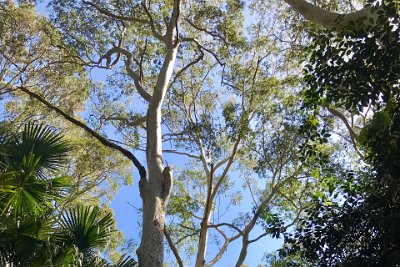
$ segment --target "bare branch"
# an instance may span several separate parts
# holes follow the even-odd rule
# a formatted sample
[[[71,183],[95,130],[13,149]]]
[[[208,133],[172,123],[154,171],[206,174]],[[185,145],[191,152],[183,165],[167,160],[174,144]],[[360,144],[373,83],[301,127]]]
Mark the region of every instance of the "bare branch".
[[[304,0],[283,0],[288,4],[296,11],[302,15],[308,20],[312,22],[320,25],[326,28],[333,27],[340,30],[350,30],[348,29],[350,22],[354,22],[361,18],[365,17],[367,18],[372,17],[376,17],[378,14],[378,10],[371,7],[367,7],[355,12],[345,14],[341,14],[323,9],[311,4]],[[360,23],[357,27],[362,30],[366,26],[370,26],[367,19],[364,23]]]
[[[351,142],[355,150],[362,160],[364,158],[363,154],[359,151],[356,140],[358,136],[355,132],[354,130],[349,123],[347,119],[342,113],[335,109],[331,107],[327,107],[327,110],[332,114],[340,119],[345,125],[348,131],[350,136]]]
[[[121,121],[127,125],[127,126],[131,126],[134,127],[139,126],[145,123],[147,118],[145,116],[141,117],[135,118],[135,120],[132,120],[126,117],[118,116],[101,116],[101,119],[103,119],[107,121]]]
[[[269,234],[268,232],[264,232],[264,233],[260,235],[256,238],[251,240],[248,240],[248,242],[249,244],[257,241]]]
[[[223,245],[215,257],[206,264],[205,266],[211,266],[218,262],[225,252],[229,244],[233,241],[240,237],[240,234],[237,234],[236,236],[229,238],[217,227],[215,229],[222,235],[225,240],[224,244]]]
[[[190,237],[199,235],[198,234],[199,230],[196,231],[190,234],[184,236],[175,242],[175,245],[177,245],[183,241],[187,238]]]
[[[167,28],[166,36],[168,44],[170,41],[175,47],[180,44],[179,43],[179,32],[178,23],[180,15],[180,12],[181,0],[174,0],[173,7],[173,9],[170,20],[167,27]],[[175,41],[174,39],[174,30],[176,31]]]
[[[175,150],[162,150],[163,153],[169,153],[174,154],[187,156],[191,158],[200,159],[200,157],[195,155],[193,155],[189,153],[179,151]]]
[[[26,87],[21,86],[17,88],[19,89],[33,98],[37,100],[47,107],[63,117],[70,122],[82,129],[89,134],[98,140],[104,145],[108,147],[116,150],[122,153],[126,157],[132,161],[132,162],[138,170],[141,178],[146,179],[146,170],[142,164],[139,161],[131,152],[116,144],[104,137],[99,134],[82,122],[74,118],[63,111],[59,108],[53,105],[39,95],[27,89]]]
[[[225,63],[221,61],[217,55],[212,51],[210,49],[204,48],[206,47],[199,42],[199,41],[194,38],[181,38],[181,41],[184,42],[193,42],[197,44],[201,49],[207,52],[213,56],[216,61],[217,61],[220,66],[225,66]]]
[[[220,186],[225,178],[230,168],[234,161],[235,156],[237,152],[238,147],[241,140],[241,136],[238,136],[238,137],[232,149],[232,151],[227,164],[224,170],[214,187],[212,194],[212,199],[214,199]]]
[[[135,22],[141,23],[150,24],[150,21],[133,17],[129,17],[115,14],[111,11],[104,8],[95,3],[87,1],[84,0],[83,3],[89,5],[93,7],[99,12],[102,14],[118,20],[124,21]]]
[[[216,170],[223,165],[228,162],[231,157],[229,157],[231,156],[227,157],[223,159],[216,164],[214,169]]]
[[[227,226],[234,229],[235,230],[242,235],[243,235],[243,233],[239,228],[232,224],[228,223],[220,223],[218,224],[211,224],[206,227],[211,228],[217,228],[221,226]]]
[[[198,63],[199,61],[203,59],[204,55],[204,53],[200,50],[199,50],[201,54],[196,58],[181,69],[178,71],[177,72],[173,79],[174,80],[170,83],[169,88],[173,85],[180,76],[184,74],[184,72],[192,66]]]
[[[145,12],[149,19],[149,22],[153,36],[159,40],[163,42],[165,42],[165,36],[163,36],[157,32],[153,18],[148,8],[145,3],[145,1],[143,1],[142,4],[142,6]]]
[[[164,234],[171,249],[177,261],[179,267],[184,267],[183,262],[175,245],[171,237],[167,227],[165,223],[164,228]]]
[[[217,38],[223,41],[226,46],[229,46],[229,44],[224,37],[217,33],[218,32],[211,31],[197,25],[189,19],[187,18],[185,18],[185,21],[189,23],[192,27],[198,30],[206,33],[210,35],[215,38]]]
[[[152,97],[143,87],[141,83],[141,79],[140,78],[131,67],[132,64],[134,60],[132,53],[125,49],[120,47],[113,47],[103,56],[99,59],[99,64],[104,57],[107,61],[107,62],[111,62],[111,56],[116,53],[118,54],[122,54],[126,57],[125,66],[127,73],[133,80],[136,88],[141,97],[143,97],[146,101],[150,102]]]

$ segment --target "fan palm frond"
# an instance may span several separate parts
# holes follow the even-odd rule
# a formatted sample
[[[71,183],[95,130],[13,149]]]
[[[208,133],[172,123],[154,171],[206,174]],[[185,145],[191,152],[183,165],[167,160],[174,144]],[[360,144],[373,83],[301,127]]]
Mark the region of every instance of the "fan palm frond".
[[[11,212],[17,216],[19,216],[24,213],[35,215],[39,215],[48,208],[50,202],[61,197],[70,186],[69,177],[61,177],[50,179],[44,179],[46,171],[54,171],[60,164],[66,160],[66,154],[71,147],[68,142],[62,140],[62,136],[49,127],[40,125],[27,124],[21,134],[12,135],[8,133],[0,126],[0,141],[2,149],[2,153],[0,156],[0,213]]]
[[[17,221],[11,217],[1,216],[2,224],[0,228],[0,258],[5,260],[5,262],[11,262],[19,266],[30,266],[29,263],[35,259],[42,258],[46,250],[48,238],[53,232],[53,228],[54,222],[50,219],[42,217],[39,218],[31,216],[25,216]]]
[[[117,264],[112,267],[133,267],[137,265],[137,262],[131,257],[127,255],[122,255]]]
[[[111,235],[114,231],[114,221],[111,213],[107,212],[105,213],[101,213],[99,207],[90,207],[78,206],[71,209],[64,213],[59,220],[60,232],[56,234],[57,241],[69,246],[76,246],[85,256],[85,258],[89,259],[93,257],[99,249],[104,248],[107,244]]]
[[[33,171],[39,178],[45,178],[46,171],[56,171],[62,164],[66,162],[68,152],[71,150],[71,146],[68,141],[64,140],[62,135],[48,126],[42,125],[35,125],[29,122],[25,127],[20,137],[20,142],[17,144],[14,155],[14,161],[23,163],[22,165],[26,172]]]

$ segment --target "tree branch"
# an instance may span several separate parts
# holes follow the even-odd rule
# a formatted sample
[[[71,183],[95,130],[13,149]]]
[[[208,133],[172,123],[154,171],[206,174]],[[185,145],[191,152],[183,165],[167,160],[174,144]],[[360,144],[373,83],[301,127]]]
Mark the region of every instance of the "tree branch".
[[[179,77],[188,69],[192,66],[196,64],[201,60],[203,59],[204,55],[203,51],[199,50],[201,54],[196,58],[181,69],[178,71],[177,71],[176,75],[174,75],[173,81],[170,83],[169,88],[175,83],[178,78]]]
[[[224,244],[223,245],[220,250],[215,257],[206,264],[204,265],[207,266],[211,266],[213,265],[220,260],[220,259],[230,243],[240,237],[240,234],[237,234],[236,236],[229,238],[217,227],[215,229],[222,235],[225,240]]]
[[[363,155],[358,149],[356,140],[358,136],[355,132],[354,130],[349,123],[347,119],[342,113],[335,109],[330,107],[327,107],[327,110],[332,114],[340,119],[345,125],[348,131],[350,136],[351,142],[354,148],[357,153],[361,158],[362,160],[364,157]]]
[[[217,61],[220,66],[225,66],[225,63],[220,60],[216,54],[209,49],[205,48],[199,41],[194,38],[181,38],[181,41],[184,42],[192,42],[196,43],[198,47],[212,55],[216,61]]]
[[[206,33],[210,35],[215,38],[217,38],[223,41],[226,46],[229,46],[229,44],[224,37],[215,32],[208,30],[193,23],[190,19],[186,18],[184,20],[189,23],[192,27],[198,30]]]
[[[163,36],[157,32],[153,18],[147,6],[146,5],[145,1],[143,1],[142,4],[141,4],[145,12],[149,19],[149,22],[153,36],[159,40],[163,42],[165,42],[165,36]]]
[[[311,4],[304,0],[283,0],[288,4],[296,11],[302,15],[308,20],[312,22],[320,25],[326,28],[334,27],[339,30],[348,30],[351,21],[355,22],[356,21],[364,17],[373,17],[375,22],[378,14],[376,9],[374,10],[370,7],[366,7],[358,11],[344,14],[333,12],[323,9]],[[364,20],[366,21],[362,24],[357,25],[359,31],[366,26],[370,26],[368,20]]]
[[[145,99],[146,101],[150,102],[152,97],[143,87],[141,83],[141,79],[140,78],[131,67],[131,66],[133,62],[133,55],[127,50],[123,48],[119,47],[113,47],[103,56],[101,57],[99,61],[100,61],[105,58],[107,62],[111,62],[111,56],[116,53],[121,54],[122,54],[126,57],[125,66],[127,73],[133,80],[136,88],[141,97]]]
[[[168,24],[167,29],[166,35],[165,35],[167,39],[167,42],[171,42],[174,46],[177,46],[179,43],[179,34],[178,23],[180,14],[180,10],[181,0],[174,0],[172,14],[171,13],[171,18]],[[174,30],[176,30],[176,34],[175,39],[177,40],[174,40]],[[176,41],[175,45],[174,42],[174,41]]]
[[[239,228],[232,224],[228,223],[220,223],[218,224],[213,224],[206,226],[209,228],[217,228],[221,226],[227,226],[234,229],[235,230],[242,235],[243,235],[243,233]]]
[[[183,262],[175,245],[171,237],[166,225],[164,225],[164,234],[171,249],[176,259],[179,266],[180,267],[184,267]]]
[[[63,117],[68,121],[79,127],[106,146],[113,149],[117,150],[130,160],[133,161],[132,162],[138,170],[141,178],[146,179],[146,170],[142,164],[139,161],[131,152],[116,144],[104,137],[99,134],[82,122],[78,120],[67,114],[59,108],[53,105],[39,95],[29,90],[26,87],[20,86],[17,88],[19,89],[33,98],[37,100],[47,107]]]
[[[163,153],[168,153],[173,154],[182,155],[192,158],[196,159],[200,159],[200,157],[189,153],[177,151],[178,150],[162,150]]]
[[[234,145],[230,156],[226,166],[223,172],[215,185],[214,189],[211,196],[212,198],[213,199],[214,199],[220,186],[225,178],[230,168],[234,161],[235,156],[237,152],[238,147],[241,140],[241,136],[238,136],[238,137]]]
[[[102,7],[95,3],[83,0],[82,2],[93,7],[99,12],[102,14],[118,20],[141,23],[150,24],[150,21],[143,19],[136,18],[132,17],[123,16],[121,15],[117,15],[106,9]]]

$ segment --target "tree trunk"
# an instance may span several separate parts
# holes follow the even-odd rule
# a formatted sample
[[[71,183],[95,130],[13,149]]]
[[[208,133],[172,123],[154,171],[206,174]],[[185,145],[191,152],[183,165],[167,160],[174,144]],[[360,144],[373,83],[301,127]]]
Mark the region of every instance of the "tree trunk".
[[[163,265],[164,249],[163,243],[164,239],[163,232],[165,216],[165,207],[164,202],[161,196],[162,194],[162,183],[159,182],[163,175],[162,172],[162,167],[157,164],[150,164],[148,170],[149,180],[142,189],[143,207],[142,237],[140,246],[137,252],[140,267],[160,267]]]
[[[247,255],[248,245],[249,245],[248,238],[248,234],[244,235],[242,241],[242,246],[241,251],[239,255],[239,257],[235,266],[235,267],[239,267],[242,266]]]
[[[212,163],[210,173],[207,178],[208,186],[207,184],[208,191],[207,189],[207,194],[204,213],[202,222],[201,223],[199,239],[199,243],[198,250],[196,258],[196,262],[195,266],[197,267],[201,267],[205,266],[205,258],[207,249],[208,233],[208,226],[210,219],[212,211],[213,195],[212,197],[213,187],[213,183],[214,167]]]
[[[143,202],[142,231],[141,243],[137,251],[138,258],[140,267],[162,267],[164,255],[164,225],[166,208],[172,185],[172,176],[169,167],[164,169],[162,155],[161,122],[161,107],[175,63],[177,53],[178,45],[172,46],[167,47],[167,53],[162,67],[160,71],[155,89],[148,107],[146,128],[147,134],[146,157],[148,169],[148,174],[147,179],[143,177],[139,182],[140,194]]]
[[[201,221],[201,226],[199,240],[199,244],[196,258],[196,262],[195,266],[197,267],[201,267],[205,266],[205,258],[207,249],[208,233],[208,225],[211,213],[212,212],[207,212],[204,217],[202,223]]]

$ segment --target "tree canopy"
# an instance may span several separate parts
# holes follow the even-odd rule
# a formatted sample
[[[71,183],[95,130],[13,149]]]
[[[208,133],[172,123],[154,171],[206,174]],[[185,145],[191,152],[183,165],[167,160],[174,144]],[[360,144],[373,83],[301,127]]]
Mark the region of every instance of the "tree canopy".
[[[0,99],[5,122],[12,130],[28,123],[28,130],[38,123],[50,124],[62,130],[75,147],[68,162],[59,162],[65,154],[52,158],[45,153],[48,149],[66,149],[65,144],[56,136],[51,147],[37,140],[14,141],[14,145],[30,142],[35,144],[28,154],[17,154],[22,147],[14,148],[16,165],[10,165],[9,142],[1,141],[0,156],[4,175],[21,171],[26,173],[37,167],[27,182],[35,188],[32,192],[19,189],[12,209],[15,214],[28,213],[22,205],[31,204],[29,211],[40,217],[55,204],[57,180],[45,179],[50,171],[63,171],[68,174],[68,196],[63,196],[64,202],[78,204],[67,211],[58,213],[60,221],[54,236],[64,240],[62,244],[72,244],[83,252],[85,264],[90,264],[99,247],[107,246],[107,235],[98,224],[113,225],[111,216],[96,208],[82,207],[83,202],[106,205],[119,187],[134,181],[138,187],[135,206],[142,214],[140,235],[135,236],[139,266],[164,266],[166,249],[173,254],[166,260],[174,265],[210,266],[221,262],[232,243],[241,243],[231,264],[242,266],[250,256],[255,243],[265,237],[286,239],[279,255],[269,255],[266,260],[272,265],[298,264],[320,266],[397,265],[398,232],[396,228],[398,213],[398,80],[399,31],[397,1],[306,1],[302,0],[258,1],[219,0],[215,1],[72,1],[54,0],[46,2],[48,10],[35,10],[35,1],[8,1],[0,3]],[[95,243],[73,244],[73,237],[82,240],[96,235]],[[45,128],[39,137],[50,137]],[[76,233],[75,227],[88,230]],[[11,204],[5,204],[5,210],[11,209]],[[35,160],[36,153],[44,153]]]

